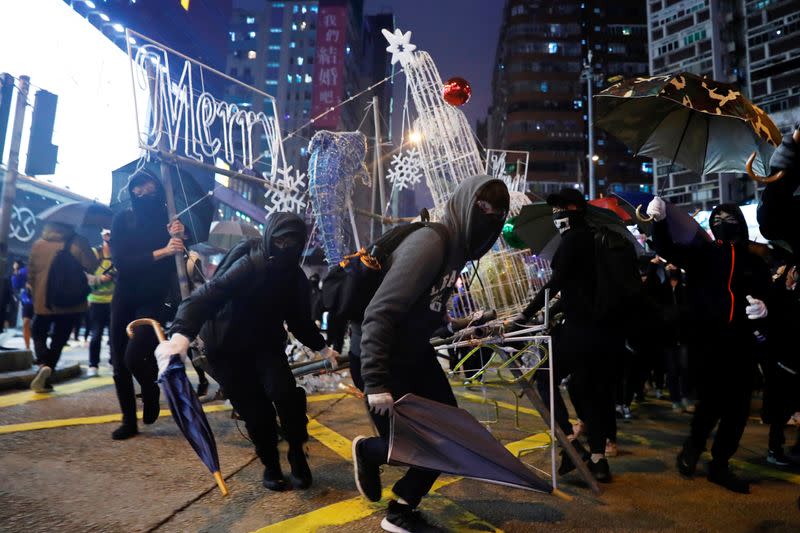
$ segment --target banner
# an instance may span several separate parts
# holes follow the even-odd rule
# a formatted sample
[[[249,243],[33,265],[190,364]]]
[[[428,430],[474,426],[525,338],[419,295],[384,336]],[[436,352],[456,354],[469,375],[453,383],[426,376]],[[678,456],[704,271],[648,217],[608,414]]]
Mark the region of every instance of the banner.
[[[318,15],[315,59],[313,77],[312,116],[315,117],[335,106],[341,102],[344,84],[344,57],[347,29],[347,11],[345,6],[320,6]],[[314,125],[319,129],[334,129],[338,126],[341,109],[337,108],[314,121]]]

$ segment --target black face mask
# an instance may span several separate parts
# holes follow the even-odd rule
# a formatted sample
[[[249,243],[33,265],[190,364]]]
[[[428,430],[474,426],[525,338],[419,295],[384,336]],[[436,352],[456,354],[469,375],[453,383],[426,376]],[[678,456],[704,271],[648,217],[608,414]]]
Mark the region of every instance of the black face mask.
[[[158,195],[153,193],[140,196],[131,195],[131,204],[134,211],[146,215],[153,215],[165,210],[164,200]]]
[[[723,212],[713,218],[711,228],[715,238],[725,242],[735,242],[741,239],[742,235],[741,226],[738,220],[730,214]]]
[[[302,243],[294,239],[285,239],[282,246],[278,246],[274,239],[271,244],[271,248],[274,260],[282,265],[287,265],[298,264],[304,247]]]
[[[471,218],[470,239],[468,246],[470,257],[467,259],[476,259],[485,253],[499,237],[505,218],[503,214],[495,213],[488,214],[478,207],[473,205]]]
[[[553,213],[553,218],[554,224],[559,233],[561,234],[582,224],[585,220],[583,211],[567,210],[562,210]]]

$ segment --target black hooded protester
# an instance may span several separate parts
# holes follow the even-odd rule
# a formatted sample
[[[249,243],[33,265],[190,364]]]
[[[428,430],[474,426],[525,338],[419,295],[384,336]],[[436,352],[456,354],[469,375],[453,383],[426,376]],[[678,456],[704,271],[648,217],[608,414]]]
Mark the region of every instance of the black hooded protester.
[[[760,231],[763,236],[771,240],[782,240],[789,244],[796,260],[800,255],[800,226],[797,222],[797,214],[800,210],[800,196],[795,194],[800,187],[800,123],[797,123],[792,133],[788,133],[783,137],[782,142],[772,155],[770,162],[771,171],[775,173],[783,171],[783,177],[766,185],[760,199],[757,215]]]
[[[681,245],[672,241],[666,223],[666,207],[662,198],[656,197],[648,204],[647,213],[654,218],[653,231],[653,244],[658,254],[685,271],[692,280],[688,287],[691,315],[687,322],[693,327],[689,333],[691,348],[696,369],[698,404],[692,420],[690,434],[677,458],[677,468],[684,477],[693,477],[698,460],[714,427],[718,426],[711,451],[712,459],[708,467],[708,480],[737,493],[749,493],[749,483],[730,472],[729,461],[736,451],[748,418],[754,378],[756,374],[761,338],[757,331],[764,328],[763,320],[767,315],[767,307],[764,301],[768,295],[770,276],[766,262],[749,250],[747,224],[739,207],[734,204],[722,204],[712,209],[710,224],[716,242],[700,241],[690,245]]]
[[[582,193],[576,189],[566,188],[557,193],[549,195],[546,202],[553,207],[553,221],[561,236],[561,241],[551,263],[553,275],[545,288],[550,288],[550,294],[561,293],[560,305],[565,317],[558,339],[559,361],[556,372],[558,376],[572,375],[570,382],[570,396],[581,420],[587,427],[589,451],[587,465],[596,479],[601,482],[611,482],[611,472],[605,455],[607,440],[613,440],[616,430],[615,405],[615,368],[614,364],[624,349],[624,337],[619,318],[614,316],[598,317],[594,312],[597,276],[595,232],[586,224],[586,201]],[[545,304],[545,291],[541,289],[530,303],[514,321],[520,324],[531,319]],[[556,401],[556,416],[562,429],[568,436],[573,432],[562,402]],[[560,473],[570,472],[575,466],[563,452]],[[573,441],[580,454],[584,452],[577,441]]]
[[[289,213],[272,213],[266,220],[263,238],[246,241],[236,246],[223,261],[214,276],[182,302],[170,329],[171,338],[159,345],[156,351],[160,372],[166,369],[172,355],[180,355],[185,361],[190,341],[199,336],[209,365],[210,373],[220,384],[237,413],[244,421],[250,438],[265,468],[262,483],[269,490],[280,491],[287,489],[279,458],[276,412],[289,447],[288,458],[291,468],[290,480],[294,488],[307,489],[313,482],[304,447],[308,439],[305,391],[296,385],[285,351],[287,340],[286,324],[290,332],[307,347],[319,352],[335,366],[338,353],[327,347],[311,316],[309,282],[299,263],[307,238],[306,225],[299,216]]]
[[[115,387],[122,414],[122,425],[112,433],[112,438],[119,441],[137,435],[136,404],[133,376],[140,385],[143,404],[143,423],[153,424],[158,417],[160,391],[157,382],[157,364],[153,354],[158,341],[152,328],[147,326],[136,327],[134,338],[129,339],[126,330],[128,324],[138,318],[152,318],[164,324],[171,319],[170,301],[177,290],[177,272],[173,256],[184,253],[183,233],[185,229],[179,220],[169,222],[165,192],[159,179],[141,171],[130,178],[127,188],[132,208],[116,213],[112,223],[111,251],[117,274],[111,309],[110,340]]]
[[[433,333],[444,323],[447,304],[457,279],[466,262],[478,259],[487,252],[499,237],[510,203],[508,190],[502,181],[488,176],[473,176],[460,183],[446,204],[441,223],[444,233],[428,226],[418,229],[405,238],[390,256],[383,268],[385,275],[366,309],[361,329],[361,369],[368,406],[380,437],[357,436],[352,442],[356,486],[360,493],[372,502],[380,500],[382,491],[379,468],[388,461],[390,416],[394,401],[409,393],[453,406],[457,405],[447,378],[429,341]],[[392,489],[399,499],[390,501],[387,514],[381,525],[386,531],[422,531],[431,527],[416,509],[440,473],[411,467]]]

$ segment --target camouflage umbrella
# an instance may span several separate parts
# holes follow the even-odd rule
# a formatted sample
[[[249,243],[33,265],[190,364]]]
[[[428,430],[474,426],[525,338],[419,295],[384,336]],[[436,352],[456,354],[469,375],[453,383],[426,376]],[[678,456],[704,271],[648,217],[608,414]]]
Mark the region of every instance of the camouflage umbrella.
[[[757,152],[753,167],[757,173],[768,174],[770,156],[781,139],[780,131],[766,113],[743,96],[736,86],[707,79],[688,73],[681,73],[677,75],[627,79],[608,88],[596,96],[596,125],[612,134],[634,151],[635,155],[666,159],[701,174],[720,172],[743,172],[750,153]]]

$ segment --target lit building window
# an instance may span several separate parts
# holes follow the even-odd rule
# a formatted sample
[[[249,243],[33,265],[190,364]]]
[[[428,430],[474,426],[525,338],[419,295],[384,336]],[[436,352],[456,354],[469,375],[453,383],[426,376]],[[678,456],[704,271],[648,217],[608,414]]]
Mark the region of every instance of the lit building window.
[[[246,23],[249,24],[255,24],[255,17],[246,17]]]
[[[268,48],[270,50],[280,50],[280,45],[269,45]]]
[[[307,9],[305,5],[304,4],[301,8],[301,13],[303,14],[307,13]]]
[[[307,26],[307,23],[304,21],[302,21],[300,25],[300,29],[303,30],[305,30]]]
[[[305,83],[311,83],[312,81],[312,76],[308,74],[306,74],[305,77]]]
[[[346,54],[350,54],[351,50],[351,48],[348,44],[348,46],[346,46]]]
[[[276,85],[278,84],[277,80],[266,80],[266,85]]]
[[[249,50],[247,54],[248,59],[256,59],[257,56],[256,51],[252,50]]]
[[[255,38],[256,36],[256,32],[254,31],[250,31],[248,34],[249,37],[251,38]]]
[[[291,41],[290,44],[290,48],[296,48],[296,43],[295,41]]]
[[[291,74],[287,74],[287,82],[290,83],[292,82],[292,78]]]
[[[303,80],[301,74],[297,74],[295,75],[296,81],[297,83],[301,83]]]
[[[231,42],[235,42],[236,38],[236,33],[234,32],[229,32],[229,35]]]
[[[297,64],[298,66],[302,66],[304,62],[304,58],[301,56],[302,57],[297,57]]]
[[[297,31],[298,28],[296,23],[292,23],[292,31]]]
[[[553,42],[549,42],[551,43],[548,43],[548,53],[551,54],[556,54],[558,51],[558,43]]]
[[[627,27],[624,27],[622,31],[623,35],[627,35],[625,36],[631,35],[631,28]]]

